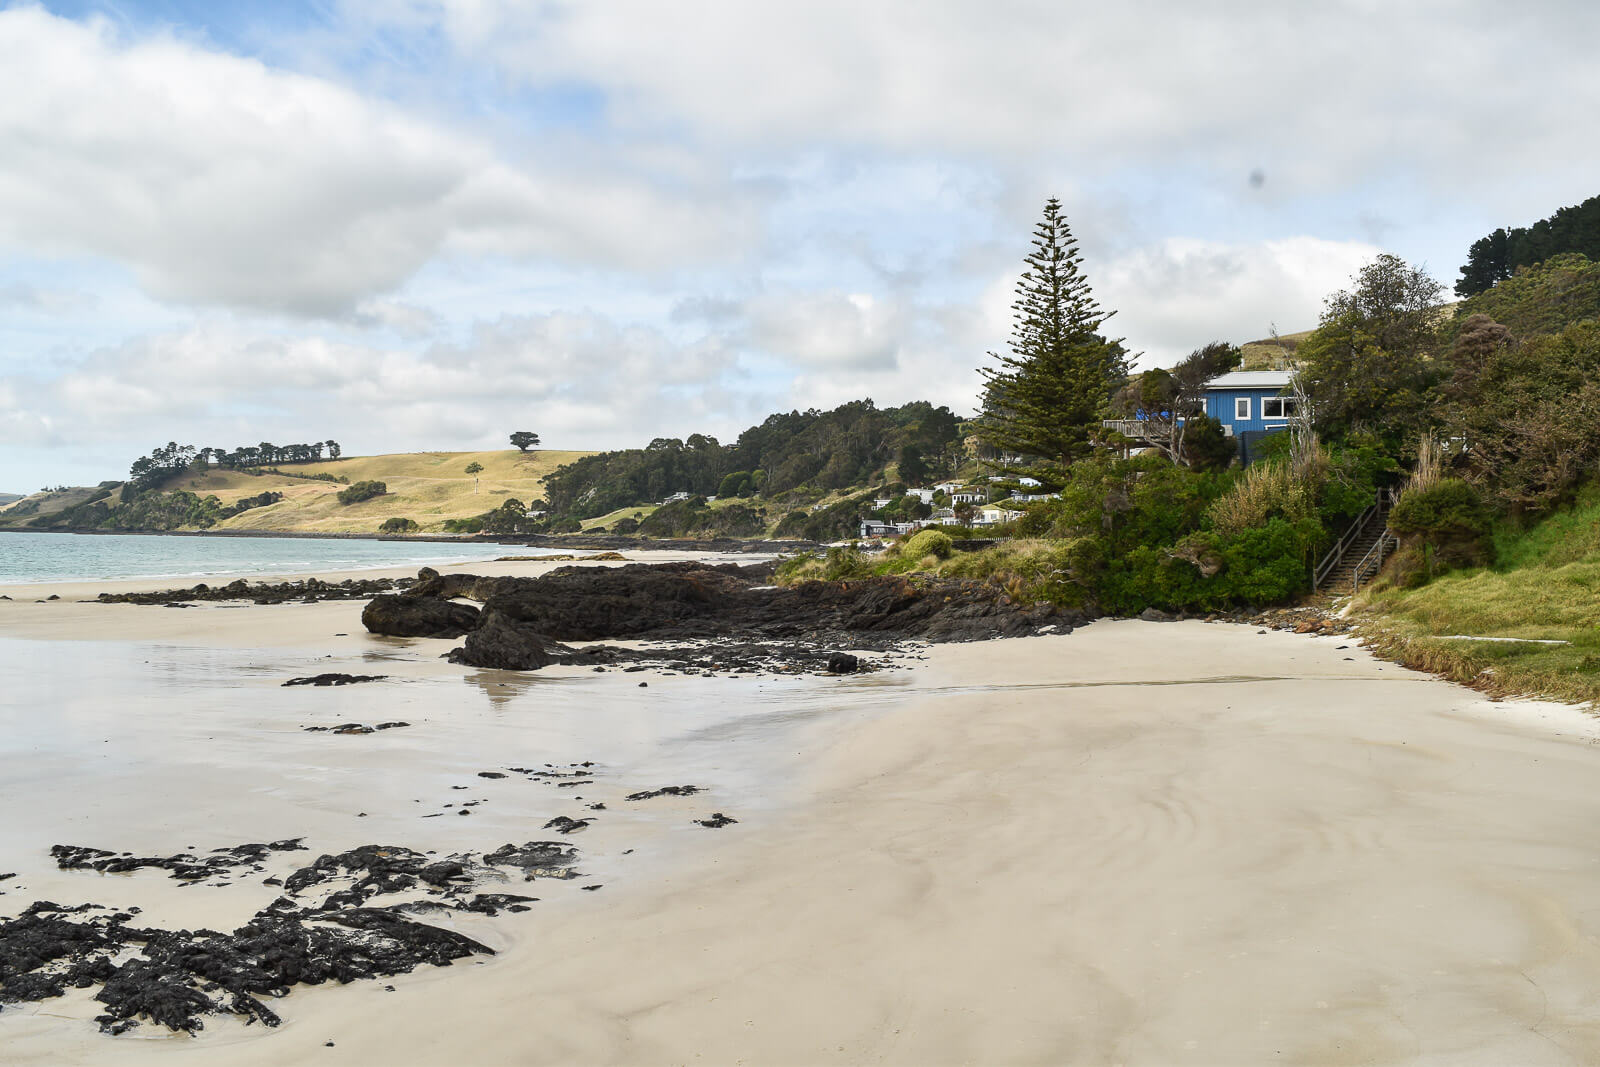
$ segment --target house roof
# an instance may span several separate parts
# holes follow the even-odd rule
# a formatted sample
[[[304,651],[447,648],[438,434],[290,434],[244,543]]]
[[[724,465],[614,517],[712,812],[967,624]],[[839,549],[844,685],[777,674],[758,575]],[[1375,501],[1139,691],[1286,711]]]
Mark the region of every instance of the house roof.
[[[1269,370],[1265,371],[1234,371],[1219,376],[1208,381],[1205,386],[1208,391],[1273,388],[1280,389],[1289,385],[1291,378],[1290,372],[1282,370]]]

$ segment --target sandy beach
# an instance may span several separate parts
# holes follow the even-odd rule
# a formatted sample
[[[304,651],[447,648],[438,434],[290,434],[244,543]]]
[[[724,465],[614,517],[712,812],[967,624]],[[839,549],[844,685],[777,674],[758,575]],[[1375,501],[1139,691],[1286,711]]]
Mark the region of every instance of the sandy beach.
[[[273,1005],[285,1021],[276,1030],[212,1019],[197,1038],[148,1026],[120,1038],[98,1034],[87,994],[0,1010],[4,1063],[650,1064],[983,1063],[1588,1063],[1600,1060],[1600,850],[1600,727],[1579,709],[1535,702],[1500,702],[1369,657],[1355,642],[1218,624],[1102,621],[1065,635],[936,647],[864,677],[697,678],[558,668],[520,675],[453,666],[438,658],[453,642],[366,636],[358,602],[172,608],[74,603],[103,586],[0,589],[7,816],[0,835],[0,915],[39,899],[141,907],[148,923],[231,926],[273,897],[258,879],[187,888],[152,870],[122,876],[55,870],[47,849],[56,842],[162,853],[303,835],[312,854],[376,842],[426,849],[482,849],[549,836],[544,819],[606,804],[582,835],[584,885],[553,885],[527,913],[449,920],[498,953],[381,981],[298,989]],[[593,789],[480,779],[476,773],[516,762],[595,762]],[[386,682],[320,690],[280,688],[286,677],[326,670],[388,674]],[[406,719],[409,728],[353,738],[305,731],[306,724]],[[625,792],[695,782],[704,793],[628,805]],[[425,818],[469,797],[482,802],[469,817]],[[715,809],[740,821],[713,831],[693,822]],[[539,564],[492,564],[474,572],[533,573]]]

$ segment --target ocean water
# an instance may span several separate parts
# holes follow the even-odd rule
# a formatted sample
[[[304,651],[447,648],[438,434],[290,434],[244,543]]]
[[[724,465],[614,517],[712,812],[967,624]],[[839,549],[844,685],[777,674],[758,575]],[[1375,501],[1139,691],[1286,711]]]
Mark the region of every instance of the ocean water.
[[[511,546],[481,543],[341,539],[45,533],[0,533],[0,585],[155,577],[204,581],[214,578],[260,574],[318,572],[461,563],[488,560],[512,551]],[[515,545],[516,554],[539,555],[543,551]]]

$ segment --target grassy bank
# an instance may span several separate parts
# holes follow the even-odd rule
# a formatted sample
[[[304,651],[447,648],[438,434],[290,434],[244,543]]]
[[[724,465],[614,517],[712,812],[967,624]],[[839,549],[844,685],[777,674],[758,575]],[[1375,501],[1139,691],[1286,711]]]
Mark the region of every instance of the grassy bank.
[[[1376,588],[1357,603],[1365,633],[1376,650],[1398,661],[1498,695],[1540,695],[1575,701],[1600,702],[1600,487],[1590,487],[1571,507],[1525,530],[1506,524],[1495,530],[1497,566],[1448,573],[1416,589]]]

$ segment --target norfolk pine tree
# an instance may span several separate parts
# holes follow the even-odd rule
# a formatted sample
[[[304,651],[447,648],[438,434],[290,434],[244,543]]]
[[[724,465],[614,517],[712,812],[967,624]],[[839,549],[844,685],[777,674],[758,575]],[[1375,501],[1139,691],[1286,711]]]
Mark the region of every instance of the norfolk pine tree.
[[[1127,357],[1119,340],[1108,339],[1099,332],[1111,313],[1101,311],[1082,272],[1077,243],[1060,211],[1059,199],[1050,198],[1033,236],[1033,250],[1025,259],[1027,267],[1018,282],[1013,307],[1014,324],[1009,354],[989,353],[1000,365],[979,369],[986,379],[979,433],[983,440],[1000,449],[1038,458],[1048,467],[1062,468],[1089,452],[1113,391],[1127,376]]]

